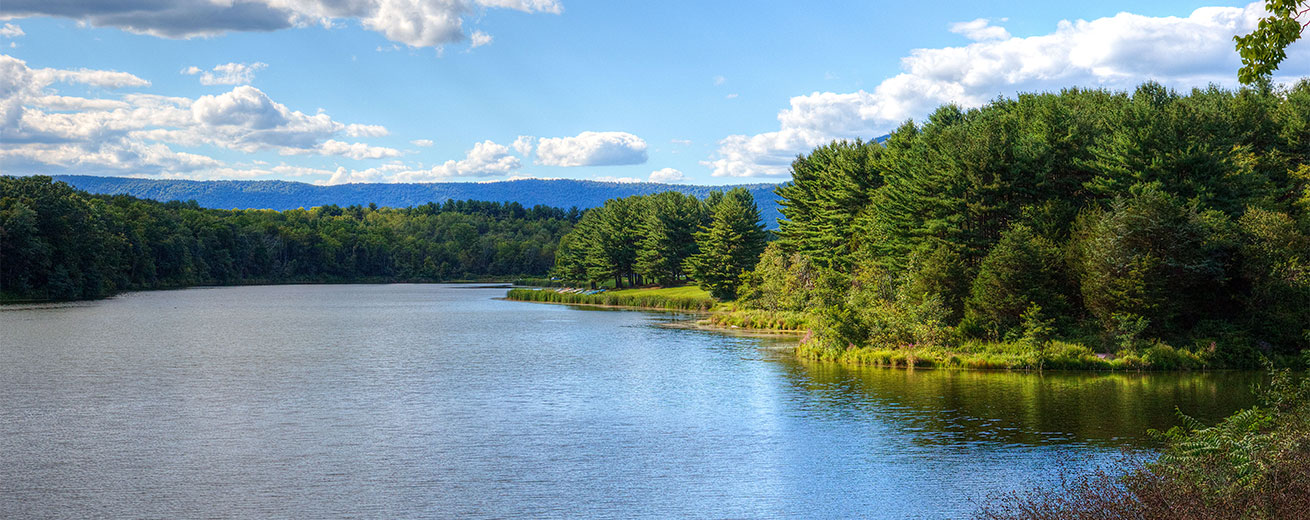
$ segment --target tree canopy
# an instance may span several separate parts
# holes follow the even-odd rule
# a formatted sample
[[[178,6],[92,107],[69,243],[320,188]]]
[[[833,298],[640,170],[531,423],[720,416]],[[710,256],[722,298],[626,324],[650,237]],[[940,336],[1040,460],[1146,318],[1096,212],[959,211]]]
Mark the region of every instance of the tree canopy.
[[[449,201],[406,208],[379,208],[373,205],[330,206],[282,211],[205,209],[194,203],[149,201],[121,195],[107,196],[90,195],[45,177],[0,177],[0,292],[6,299],[72,299],[101,297],[125,290],[194,285],[323,281],[437,281],[493,276],[544,275],[553,264],[556,246],[579,217],[579,212],[541,206],[526,208],[516,203]]]

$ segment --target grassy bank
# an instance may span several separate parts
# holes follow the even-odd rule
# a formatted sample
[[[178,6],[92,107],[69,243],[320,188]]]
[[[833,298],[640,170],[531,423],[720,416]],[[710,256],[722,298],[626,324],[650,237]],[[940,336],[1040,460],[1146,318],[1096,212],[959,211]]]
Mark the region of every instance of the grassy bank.
[[[647,309],[701,311],[710,311],[717,303],[706,291],[694,286],[664,288],[645,288],[608,291],[597,294],[583,294],[562,289],[511,289],[507,295],[507,299],[521,301],[590,305],[616,306]]]
[[[1146,348],[1143,352],[1113,356],[1099,355],[1086,345],[1053,340],[1041,344],[1022,341],[1010,342],[993,342],[973,341],[951,348],[935,346],[896,348],[858,347],[839,349],[824,347],[813,341],[803,341],[795,351],[799,357],[854,365],[905,368],[1005,369],[1010,370],[1190,370],[1211,367],[1211,360],[1203,353],[1197,353],[1164,345],[1156,345]]]
[[[1021,339],[1016,341],[954,340],[940,343],[880,347],[870,346],[839,348],[818,340],[811,332],[815,318],[804,313],[745,308],[737,303],[716,303],[706,291],[692,286],[666,288],[639,288],[588,294],[566,289],[510,289],[508,299],[522,301],[624,307],[639,309],[711,311],[697,327],[749,332],[805,334],[794,352],[800,358],[851,365],[874,367],[1003,370],[1167,371],[1231,367],[1214,358],[1213,349],[1195,351],[1159,343],[1144,344],[1132,351],[1111,355],[1075,340],[1034,341]],[[1279,365],[1291,366],[1280,358],[1275,360]]]
[[[787,332],[804,333],[810,326],[810,321],[805,314],[796,312],[780,311],[775,312],[756,309],[746,309],[735,306],[728,306],[720,309],[710,316],[706,323],[711,327],[772,332]]]

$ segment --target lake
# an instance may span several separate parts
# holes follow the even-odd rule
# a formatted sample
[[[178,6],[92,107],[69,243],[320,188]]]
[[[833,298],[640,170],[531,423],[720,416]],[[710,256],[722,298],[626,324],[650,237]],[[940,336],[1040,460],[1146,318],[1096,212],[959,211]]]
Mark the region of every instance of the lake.
[[[861,369],[797,361],[788,354],[789,340],[737,336],[665,326],[686,316],[503,301],[504,288],[421,284],[230,287],[130,293],[104,301],[0,308],[0,518],[194,517],[537,518],[616,517],[811,517],[938,518],[965,515],[989,496],[1049,479],[1064,467],[1083,468],[1154,446],[1144,430],[1172,426],[1175,408],[1209,421],[1253,403],[1250,373],[1127,374],[1033,373]]]

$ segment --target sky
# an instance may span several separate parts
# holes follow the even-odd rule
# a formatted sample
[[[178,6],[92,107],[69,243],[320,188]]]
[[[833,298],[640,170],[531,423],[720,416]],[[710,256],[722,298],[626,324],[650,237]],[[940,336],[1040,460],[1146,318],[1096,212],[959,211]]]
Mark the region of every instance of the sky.
[[[1263,14],[1262,2],[1124,1],[884,2],[477,0],[3,0],[0,11],[0,174],[82,174],[177,179],[291,180],[311,183],[492,181],[522,178],[562,178],[633,182],[724,184],[782,181],[796,155],[836,139],[875,138],[946,103],[975,108],[999,97],[1082,86],[1127,91],[1148,80],[1182,90],[1214,84],[1235,88],[1238,60],[1231,37],[1249,32]],[[1291,82],[1310,74],[1310,43],[1295,43],[1274,81]]]

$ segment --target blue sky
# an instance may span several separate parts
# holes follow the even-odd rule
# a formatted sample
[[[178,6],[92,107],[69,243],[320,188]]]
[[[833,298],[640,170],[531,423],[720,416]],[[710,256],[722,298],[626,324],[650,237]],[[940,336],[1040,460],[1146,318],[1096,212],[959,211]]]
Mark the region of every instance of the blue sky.
[[[948,101],[974,107],[1000,95],[1077,86],[1125,89],[1151,79],[1182,89],[1214,83],[1233,86],[1237,62],[1230,37],[1248,31],[1261,14],[1260,4],[1209,2],[806,2],[624,2],[561,0],[261,0],[215,5],[206,0],[100,0],[93,7],[42,0],[5,0],[0,12],[0,132],[0,170],[7,174],[66,173],[197,179],[287,179],[314,183],[480,181],[533,177],[719,184],[784,180],[790,158],[832,138],[873,138]],[[1287,82],[1310,73],[1310,51],[1299,41],[1277,79]]]

